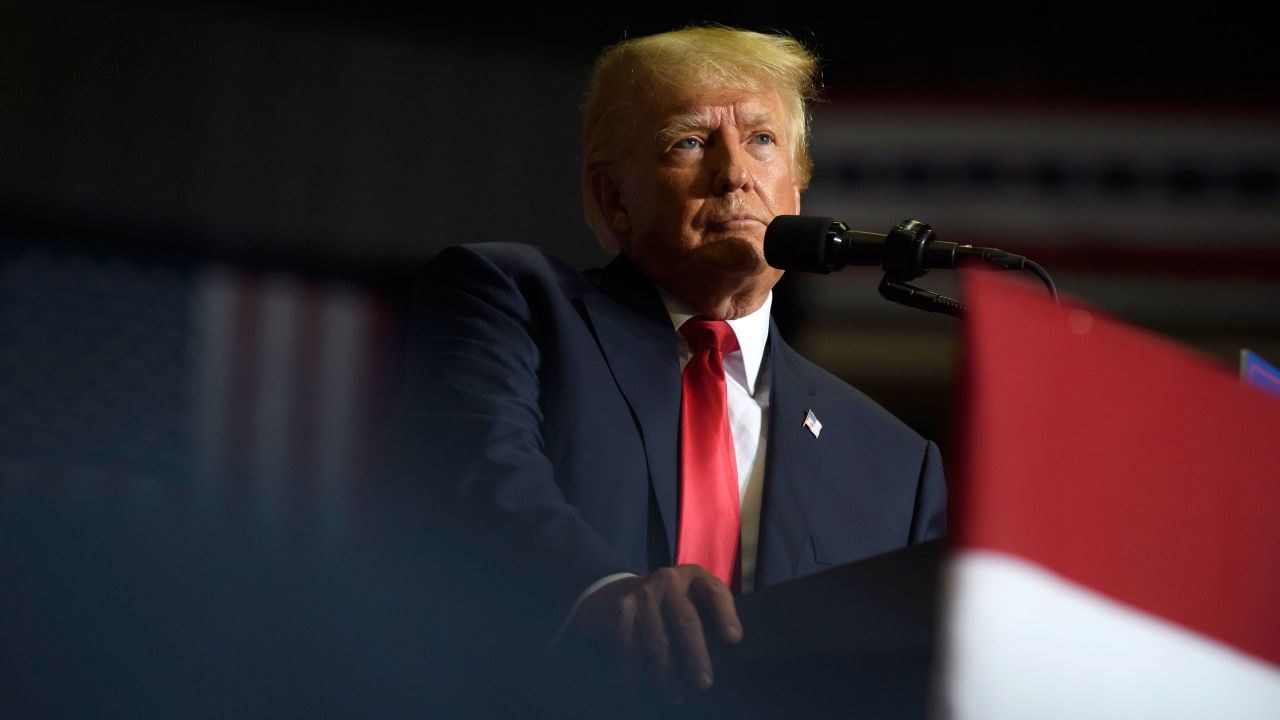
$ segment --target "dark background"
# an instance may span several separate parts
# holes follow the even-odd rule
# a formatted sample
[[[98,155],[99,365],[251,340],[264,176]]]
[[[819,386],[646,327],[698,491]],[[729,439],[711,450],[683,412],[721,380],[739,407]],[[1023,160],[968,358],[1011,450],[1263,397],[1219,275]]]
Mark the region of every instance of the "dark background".
[[[316,629],[295,608],[297,585],[279,580],[301,552],[320,568],[365,567],[361,497],[387,466],[408,292],[419,266],[445,244],[512,239],[542,245],[583,267],[605,261],[579,212],[579,102],[592,58],[609,42],[702,21],[789,32],[823,56],[825,95],[813,121],[816,176],[804,209],[882,233],[907,216],[930,222],[943,239],[1004,247],[1041,261],[1065,292],[1231,364],[1241,346],[1280,359],[1280,121],[1276,45],[1269,25],[1226,6],[1190,13],[1057,3],[1007,12],[858,5],[822,12],[754,3],[684,5],[678,12],[596,13],[542,5],[510,14],[489,7],[405,9],[391,2],[51,2],[0,3],[0,589],[0,678],[26,690],[0,689],[17,711],[74,715],[99,702],[183,713],[208,687],[239,686],[294,655],[281,644],[248,666],[231,659],[258,627],[281,622],[302,638]],[[887,304],[875,294],[876,272],[855,270],[827,277],[787,278],[775,306],[786,335],[806,354],[860,387],[949,451],[954,321]],[[210,715],[271,707],[302,688],[321,709],[341,684],[373,683],[382,671],[325,665],[201,707]],[[368,592],[393,616],[402,601],[380,575],[363,586],[337,570],[300,583],[339,599],[326,612],[348,614]],[[381,657],[392,625],[358,625],[313,643]],[[194,641],[214,658],[201,668],[168,662]],[[958,295],[954,280],[934,273],[919,284]],[[191,638],[205,611],[223,619]]]
[[[804,207],[879,232],[909,216],[932,223],[943,239],[1010,246],[1037,259],[1058,277],[1063,289],[1230,361],[1241,344],[1276,356],[1276,314],[1265,306],[1280,272],[1280,156],[1275,47],[1264,24],[1226,8],[1191,13],[1129,14],[1120,8],[1061,5],[1005,13],[868,6],[823,13],[747,3],[728,11],[703,3],[670,13],[585,14],[551,6],[509,15],[479,8],[405,9],[397,3],[46,2],[10,4],[1,12],[0,233],[10,240],[141,261],[177,261],[198,274],[212,262],[352,282],[397,324],[415,268],[446,243],[508,238],[541,244],[583,267],[603,260],[583,222],[577,199],[579,99],[588,68],[599,48],[620,39],[705,20],[792,33],[822,54],[827,101],[815,117],[816,179]],[[949,322],[886,306],[874,297],[872,273],[791,282],[780,312],[794,341],[935,437],[944,437]]]

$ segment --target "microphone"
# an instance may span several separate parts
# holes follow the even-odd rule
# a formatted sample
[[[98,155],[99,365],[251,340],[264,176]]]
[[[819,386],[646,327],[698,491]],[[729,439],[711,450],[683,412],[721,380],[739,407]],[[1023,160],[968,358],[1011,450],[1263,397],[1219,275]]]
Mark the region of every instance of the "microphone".
[[[843,222],[827,217],[781,215],[774,218],[767,228],[764,240],[765,260],[774,268],[826,274],[850,265],[880,266],[885,272],[879,286],[879,293],[888,300],[928,311],[962,317],[967,309],[962,302],[915,287],[907,282],[926,274],[930,268],[955,268],[965,261],[980,261],[1003,269],[1030,270],[1043,281],[1056,303],[1058,296],[1054,283],[1044,268],[1023,256],[992,248],[937,241],[930,225],[914,220],[905,220],[886,234],[852,230]]]
[[[893,280],[904,281],[922,276],[931,268],[953,269],[968,258],[990,263],[1006,269],[1026,269],[1028,261],[1025,257],[993,248],[964,245],[936,240],[931,226],[915,220],[905,220],[887,234],[850,230],[844,222],[828,217],[781,215],[774,218],[767,228],[764,243],[765,260],[776,269],[798,270],[825,274],[852,265],[882,267]]]

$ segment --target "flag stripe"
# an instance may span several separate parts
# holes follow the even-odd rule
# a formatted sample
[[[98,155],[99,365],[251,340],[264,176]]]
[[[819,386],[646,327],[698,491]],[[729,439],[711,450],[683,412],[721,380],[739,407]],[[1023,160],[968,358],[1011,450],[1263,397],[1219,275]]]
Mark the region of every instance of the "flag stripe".
[[[1013,555],[970,550],[953,557],[946,572],[949,629],[945,650],[946,663],[942,685],[946,693],[941,703],[956,718],[980,718],[984,720],[1078,718],[1130,720],[1134,718],[1193,718],[1274,719],[1280,706],[1280,670],[1232,648],[1127,606]]]

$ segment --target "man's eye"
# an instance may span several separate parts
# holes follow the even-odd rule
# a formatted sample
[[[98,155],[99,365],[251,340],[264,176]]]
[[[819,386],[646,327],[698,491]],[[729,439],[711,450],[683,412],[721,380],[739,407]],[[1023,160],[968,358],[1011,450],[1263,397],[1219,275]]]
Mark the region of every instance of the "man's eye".
[[[701,144],[700,140],[696,138],[691,137],[687,138],[684,138],[675,142],[673,146],[675,149],[690,150],[697,149]]]
[[[761,133],[756,135],[752,138],[752,142],[759,145],[767,145],[774,144],[775,140],[773,135],[766,133]]]

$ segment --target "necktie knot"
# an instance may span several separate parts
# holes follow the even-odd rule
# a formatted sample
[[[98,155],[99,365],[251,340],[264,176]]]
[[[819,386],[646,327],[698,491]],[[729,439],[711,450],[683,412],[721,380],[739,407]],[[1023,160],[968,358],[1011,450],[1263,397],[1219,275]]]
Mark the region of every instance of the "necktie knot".
[[[689,345],[691,352],[695,354],[703,350],[714,349],[722,354],[734,352],[740,348],[735,334],[727,322],[720,320],[712,320],[696,317],[688,320],[680,326],[679,331],[685,338]]]

